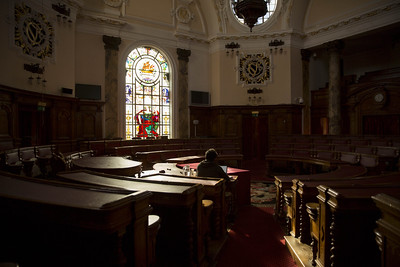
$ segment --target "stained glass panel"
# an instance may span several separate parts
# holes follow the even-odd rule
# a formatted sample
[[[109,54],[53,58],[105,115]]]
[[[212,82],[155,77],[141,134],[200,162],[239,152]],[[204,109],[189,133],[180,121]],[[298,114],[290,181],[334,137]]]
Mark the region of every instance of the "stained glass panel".
[[[139,47],[131,51],[126,60],[126,86],[125,90],[126,98],[126,139],[141,137],[139,138],[149,138],[158,137],[162,135],[170,136],[171,132],[170,109],[170,80],[169,66],[165,56],[161,54],[158,50],[151,47]]]

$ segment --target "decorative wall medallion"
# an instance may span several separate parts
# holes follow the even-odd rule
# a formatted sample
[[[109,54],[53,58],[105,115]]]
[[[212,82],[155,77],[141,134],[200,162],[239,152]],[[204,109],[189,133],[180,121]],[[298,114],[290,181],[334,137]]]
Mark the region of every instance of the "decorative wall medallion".
[[[188,7],[189,6],[178,6],[175,12],[176,19],[181,23],[186,24],[188,24],[194,17],[194,16]]]
[[[15,45],[21,48],[24,54],[43,59],[47,57],[52,57],[53,53],[54,35],[54,30],[51,24],[47,19],[45,15],[35,11],[23,3],[19,5],[15,5],[14,14],[15,19],[14,40]]]
[[[261,54],[253,54],[241,55],[239,61],[239,81],[248,84],[265,84],[270,78],[270,58],[264,54],[260,53]]]

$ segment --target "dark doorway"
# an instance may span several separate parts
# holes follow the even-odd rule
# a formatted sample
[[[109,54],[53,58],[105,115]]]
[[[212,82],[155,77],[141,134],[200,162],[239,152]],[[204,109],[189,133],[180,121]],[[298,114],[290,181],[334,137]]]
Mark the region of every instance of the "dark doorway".
[[[51,129],[50,124],[50,113],[48,109],[42,110],[38,110],[38,106],[20,106],[19,111],[19,130],[21,141],[21,146],[29,146],[49,144],[50,142],[49,138]]]
[[[268,115],[261,115],[257,113],[247,114],[243,115],[242,120],[242,135],[243,153],[244,159],[250,160],[253,159],[265,159],[265,156],[268,150],[267,146],[268,142]]]

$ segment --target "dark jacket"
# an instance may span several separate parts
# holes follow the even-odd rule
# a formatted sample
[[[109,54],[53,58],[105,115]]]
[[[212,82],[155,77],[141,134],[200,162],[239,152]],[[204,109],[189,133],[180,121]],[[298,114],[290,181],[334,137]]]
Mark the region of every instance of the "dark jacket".
[[[229,177],[227,173],[225,173],[223,169],[215,162],[211,162],[206,160],[202,160],[197,167],[197,176],[202,177],[224,178],[226,181],[229,181]]]

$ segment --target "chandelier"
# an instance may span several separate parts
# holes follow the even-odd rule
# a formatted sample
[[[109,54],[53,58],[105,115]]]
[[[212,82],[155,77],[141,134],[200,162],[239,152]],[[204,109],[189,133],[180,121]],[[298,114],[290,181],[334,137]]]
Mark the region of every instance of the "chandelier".
[[[260,17],[264,16],[267,12],[267,5],[265,1],[263,0],[238,0],[238,2],[236,2],[234,6],[234,10],[236,14],[239,18],[243,19],[245,24],[250,28],[250,32],[252,32],[252,28],[256,23],[259,17]]]

